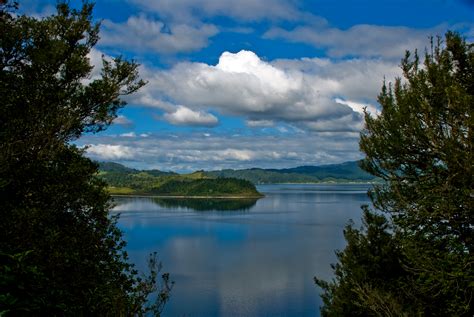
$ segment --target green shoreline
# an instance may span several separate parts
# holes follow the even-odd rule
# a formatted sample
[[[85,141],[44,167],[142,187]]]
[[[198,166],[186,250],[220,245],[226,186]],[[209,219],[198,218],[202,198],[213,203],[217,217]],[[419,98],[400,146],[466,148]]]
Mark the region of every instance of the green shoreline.
[[[110,194],[110,196],[115,197],[127,197],[150,198],[160,198],[183,199],[259,199],[265,197],[265,195],[251,196],[193,196],[167,195],[145,194]]]

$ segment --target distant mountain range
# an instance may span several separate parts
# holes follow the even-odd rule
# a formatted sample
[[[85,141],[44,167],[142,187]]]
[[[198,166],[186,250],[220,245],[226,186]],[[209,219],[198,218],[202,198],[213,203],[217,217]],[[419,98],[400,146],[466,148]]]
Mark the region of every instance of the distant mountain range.
[[[358,161],[344,162],[346,163],[315,166],[302,166],[293,168],[281,169],[266,169],[256,168],[236,170],[230,169],[215,171],[199,171],[189,174],[182,175],[172,172],[166,172],[158,170],[140,170],[129,168],[117,163],[107,162],[99,163],[103,176],[107,175],[106,180],[113,183],[115,178],[123,179],[135,175],[134,179],[138,177],[142,178],[147,176],[171,178],[177,177],[194,178],[234,178],[247,180],[255,184],[290,183],[294,183],[349,182],[374,182],[378,179],[362,170],[359,166]]]
[[[211,176],[221,177],[231,177],[245,179],[250,181],[255,184],[288,183],[309,183],[332,182],[373,182],[377,180],[375,177],[362,170],[359,166],[359,161],[344,162],[346,163],[315,166],[302,166],[293,168],[281,169],[263,169],[257,168],[237,170],[228,169],[219,171],[204,172]]]

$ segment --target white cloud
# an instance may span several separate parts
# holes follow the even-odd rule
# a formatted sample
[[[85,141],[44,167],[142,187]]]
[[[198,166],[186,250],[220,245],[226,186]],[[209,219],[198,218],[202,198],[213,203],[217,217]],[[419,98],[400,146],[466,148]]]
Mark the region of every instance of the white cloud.
[[[122,137],[127,137],[132,138],[136,137],[136,133],[132,131],[133,132],[123,133],[119,135]]]
[[[255,152],[255,151],[248,150],[234,149],[227,149],[223,150],[220,150],[215,152],[218,159],[222,161],[249,161],[253,159],[257,156]]]
[[[275,123],[271,120],[247,120],[246,122],[247,126],[252,127],[270,127],[274,125]]]
[[[218,124],[218,120],[215,116],[211,114],[198,111],[194,111],[190,109],[183,106],[178,106],[174,112],[164,114],[164,118],[169,122],[176,125],[184,125],[207,126],[215,126]]]
[[[129,146],[118,145],[108,144],[92,144],[86,146],[86,150],[87,154],[99,160],[123,160],[130,159],[134,157],[134,148]]]
[[[346,105],[350,107],[356,112],[361,113],[359,114],[364,114],[364,110],[368,112],[369,114],[374,115],[374,116],[379,114],[380,112],[377,107],[371,104],[365,104],[352,101],[348,100],[344,100],[339,98],[334,99],[338,103]]]
[[[400,71],[396,63],[379,60],[367,60],[357,59],[334,61],[319,58],[309,59],[264,61],[251,51],[241,51],[237,53],[224,52],[216,65],[182,62],[167,70],[155,70],[143,68],[142,74],[149,82],[134,98],[134,103],[159,108],[169,114],[164,117],[171,122],[181,124],[204,121],[209,125],[218,120],[212,120],[202,112],[210,109],[225,115],[241,116],[247,121],[247,126],[270,125],[270,121],[288,123],[307,129],[314,127],[319,131],[325,126],[329,131],[344,130],[345,126],[341,126],[341,122],[350,123],[345,129],[352,132],[362,117],[354,116],[360,111],[353,105],[360,104],[369,106],[374,104],[384,77],[390,80],[399,75]],[[201,117],[194,120],[182,120],[181,117],[200,117],[191,112],[201,113]],[[330,126],[333,121],[334,128]],[[345,100],[350,102],[339,102]]]
[[[132,121],[123,115],[118,115],[113,121],[114,124],[120,125],[126,127],[132,127],[133,125],[133,121]]]
[[[127,163],[139,168],[157,168],[163,170],[186,171],[202,169],[249,168],[253,167],[272,168],[281,168],[305,165],[314,165],[340,162],[359,159],[361,155],[358,148],[359,132],[316,132],[295,134],[289,133],[277,135],[246,135],[214,134],[204,137],[201,132],[170,135],[164,134],[157,135],[153,134],[146,138],[129,138],[125,137],[92,135],[86,136],[79,140],[82,144],[91,144],[87,152],[90,157],[97,160],[106,160]]]
[[[102,23],[101,39],[99,45],[109,47],[117,47],[124,48],[131,51],[146,52],[152,52],[168,54],[195,51],[207,46],[209,38],[217,34],[218,30],[215,25],[209,24],[190,25],[182,23],[176,24],[165,24],[164,22],[148,18],[143,15],[129,17],[125,23],[116,23],[106,19]]]
[[[416,29],[400,26],[386,26],[359,24],[352,27],[346,30],[336,28],[307,26],[299,26],[293,29],[289,30],[278,27],[273,27],[264,34],[264,38],[273,39],[284,39],[290,42],[298,42],[310,44],[319,48],[326,48],[328,56],[337,57],[351,56],[374,57],[393,58],[399,60],[403,57],[407,49],[411,51],[415,49],[423,50],[429,42],[429,36],[434,36],[442,34],[448,29],[447,25],[441,25],[427,29]]]
[[[344,132],[351,131],[356,132],[360,131],[363,127],[363,123],[362,116],[358,113],[351,113],[351,114],[343,116],[333,119],[324,119],[311,122],[306,122],[305,124],[307,128],[313,131],[328,132]]]

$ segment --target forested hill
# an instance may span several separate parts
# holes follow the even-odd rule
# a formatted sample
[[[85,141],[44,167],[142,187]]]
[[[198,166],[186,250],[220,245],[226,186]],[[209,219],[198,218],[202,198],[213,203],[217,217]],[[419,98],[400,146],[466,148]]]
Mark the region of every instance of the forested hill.
[[[234,195],[239,196],[254,196],[257,192],[253,184],[292,183],[349,182],[372,182],[377,180],[359,168],[357,160],[340,164],[313,166],[304,166],[286,169],[260,169],[256,168],[239,170],[199,171],[188,174],[179,174],[172,172],[166,172],[158,170],[140,170],[129,168],[117,163],[107,162],[100,163],[100,177],[107,182],[112,193],[117,194],[146,194],[165,195],[188,196],[192,195],[199,196],[203,195],[228,196]],[[236,180],[245,180],[251,183],[239,182]]]
[[[154,169],[150,170],[139,170],[127,167],[121,164],[112,162],[100,162],[99,165],[100,171],[105,172],[119,173],[132,174],[137,174],[141,172],[145,172],[151,175],[157,176],[170,175],[178,175],[177,173],[171,172],[166,172]]]
[[[158,170],[140,170],[129,168],[117,163],[99,163],[100,168],[99,177],[108,183],[110,194],[167,196],[178,197],[217,197],[240,198],[257,198],[262,196],[256,189],[254,184],[246,180],[234,178],[210,176],[201,171],[188,174],[179,174],[171,172],[165,172]]]
[[[255,184],[288,183],[308,183],[331,182],[371,182],[378,181],[373,176],[367,173],[360,168],[357,161],[352,161],[339,164],[324,165],[318,166],[303,166],[285,169],[261,169],[257,168],[237,170],[230,169],[217,171],[206,172],[207,175],[217,177],[233,177],[248,180]]]

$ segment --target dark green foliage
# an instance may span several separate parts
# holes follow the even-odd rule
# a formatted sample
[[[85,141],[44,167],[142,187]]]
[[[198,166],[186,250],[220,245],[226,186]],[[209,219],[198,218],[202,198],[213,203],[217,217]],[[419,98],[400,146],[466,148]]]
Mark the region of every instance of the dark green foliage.
[[[458,34],[447,32],[444,44],[439,38],[426,53],[422,67],[417,54],[412,55],[408,53],[401,63],[405,80],[397,79],[394,85],[383,86],[379,99],[382,109],[381,115],[375,118],[366,113],[366,127],[361,135],[360,148],[367,154],[361,166],[375,176],[383,179],[384,183],[377,185],[370,194],[375,207],[383,211],[390,217],[393,227],[391,235],[402,254],[394,253],[405,272],[396,281],[400,291],[387,289],[382,303],[388,307],[392,305],[402,308],[407,315],[453,316],[472,316],[474,312],[474,176],[473,172],[474,82],[474,44],[465,42]],[[338,298],[359,293],[356,288],[345,288],[345,278],[331,283],[319,283],[325,290],[325,298],[327,305],[322,311],[329,316],[339,309]],[[366,263],[362,260],[351,263],[342,261],[353,254],[356,242],[347,235],[348,247],[339,255],[340,265],[336,272],[365,268]],[[366,307],[376,298],[375,294],[364,298],[358,297],[357,306]],[[378,315],[373,309],[366,309],[367,315]],[[394,283],[388,277],[383,283]],[[388,276],[393,276],[392,271],[387,270]],[[406,294],[405,298],[400,297],[400,292]]]
[[[207,196],[211,197],[224,196],[230,196],[261,197],[261,194],[257,191],[255,187],[251,182],[244,180],[232,178],[219,178],[215,179],[207,179],[185,180],[171,180],[156,188],[152,189],[151,193],[158,195],[183,196]]]
[[[156,306],[145,307],[148,295],[155,290],[160,293],[159,299],[165,299],[169,291],[168,277],[164,276],[162,289],[157,283],[158,263],[152,259],[150,278],[140,279],[132,265],[128,264],[121,233],[115,225],[116,219],[109,217],[109,199],[104,182],[96,177],[97,165],[83,156],[83,151],[70,143],[86,132],[96,132],[105,129],[116,116],[116,111],[125,104],[120,97],[132,93],[145,84],[138,78],[137,64],[118,58],[112,61],[103,61],[102,76],[86,83],[92,69],[87,55],[98,40],[99,26],[91,22],[93,6],[87,2],[78,10],[72,9],[65,3],[58,3],[57,14],[41,20],[12,13],[13,8],[3,2],[0,6],[0,85],[1,106],[0,111],[0,234],[0,315],[140,315],[148,311],[158,314],[163,302],[158,301]]]
[[[407,308],[403,304],[408,303],[405,299],[406,295],[400,288],[399,281],[408,274],[403,270],[401,260],[403,256],[398,243],[392,235],[392,229],[385,216],[375,214],[364,206],[364,227],[358,230],[351,225],[346,226],[344,233],[345,238],[348,244],[345,250],[336,252],[339,262],[332,266],[335,278],[331,283],[315,278],[315,282],[326,291],[322,296],[324,304],[321,310],[323,316],[368,316],[370,311],[373,315],[394,316],[401,316]]]

